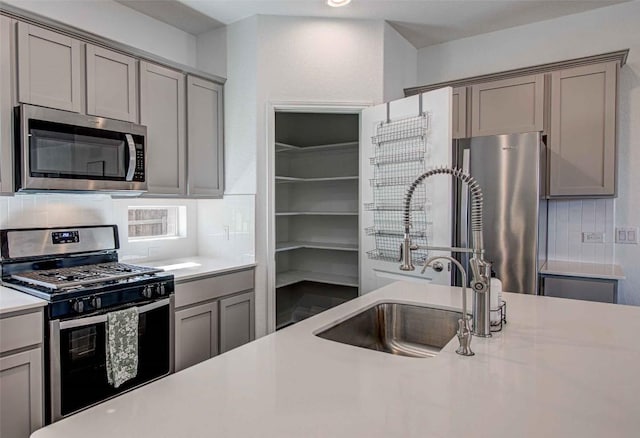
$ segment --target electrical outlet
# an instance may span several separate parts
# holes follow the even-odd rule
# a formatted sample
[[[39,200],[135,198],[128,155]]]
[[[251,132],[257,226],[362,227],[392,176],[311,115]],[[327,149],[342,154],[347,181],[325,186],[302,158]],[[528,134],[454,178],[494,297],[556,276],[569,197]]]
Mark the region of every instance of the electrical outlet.
[[[230,240],[230,226],[228,225],[224,225],[224,235],[226,240]]]
[[[623,244],[638,244],[638,239],[639,235],[638,231],[638,227],[616,227],[616,243]]]
[[[602,232],[583,232],[582,235],[582,239],[583,243],[604,243],[604,233]]]

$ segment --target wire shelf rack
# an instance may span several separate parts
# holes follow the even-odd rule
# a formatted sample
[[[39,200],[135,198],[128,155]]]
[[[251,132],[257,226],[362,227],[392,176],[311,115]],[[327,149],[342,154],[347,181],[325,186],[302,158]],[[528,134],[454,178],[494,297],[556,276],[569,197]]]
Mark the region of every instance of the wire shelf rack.
[[[424,140],[429,131],[430,121],[430,117],[427,112],[422,115],[390,122],[382,122],[377,126],[376,135],[372,137],[372,143],[376,145],[382,145],[386,143],[392,143],[417,139]]]
[[[410,150],[391,154],[380,154],[377,156],[369,158],[371,165],[376,166],[384,165],[389,164],[395,164],[407,162],[422,162],[430,157],[423,151]]]
[[[388,122],[381,122],[376,127],[376,135],[372,137],[374,156],[370,158],[370,163],[373,167],[373,178],[369,179],[373,194],[373,202],[364,204],[365,209],[373,212],[373,226],[366,229],[366,233],[375,239],[375,249],[367,252],[368,258],[392,262],[398,262],[400,258],[400,246],[403,242],[404,230],[404,199],[408,188],[415,179],[426,171],[430,161],[430,145],[429,140],[430,114],[426,113],[419,116]],[[432,182],[426,182],[415,189],[410,207],[411,213],[411,240],[419,246],[427,246],[427,241],[433,238],[433,228],[426,220],[431,208]],[[424,262],[428,256],[428,251],[423,249],[412,252],[416,263]]]
[[[399,223],[387,223],[389,224],[378,225],[365,228],[366,234],[372,236],[383,235],[400,236],[404,236],[403,228],[403,224]],[[410,235],[413,238],[426,238],[432,235],[433,231],[431,223],[423,223],[417,224],[413,223],[411,228]]]

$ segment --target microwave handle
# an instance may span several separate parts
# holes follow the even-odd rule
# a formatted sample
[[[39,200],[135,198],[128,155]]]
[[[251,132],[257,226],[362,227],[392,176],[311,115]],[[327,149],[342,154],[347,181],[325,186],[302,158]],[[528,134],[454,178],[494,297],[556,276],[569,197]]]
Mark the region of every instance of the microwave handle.
[[[128,145],[129,151],[129,160],[126,177],[126,181],[132,181],[136,168],[136,150],[135,143],[131,134],[124,134]]]
[[[81,327],[90,325],[103,323],[107,322],[108,313],[96,316],[84,318],[80,318],[63,321],[60,322],[59,329],[61,330],[65,329]],[[171,298],[167,298],[142,306],[138,307],[138,313],[141,314],[161,307],[169,304]]]

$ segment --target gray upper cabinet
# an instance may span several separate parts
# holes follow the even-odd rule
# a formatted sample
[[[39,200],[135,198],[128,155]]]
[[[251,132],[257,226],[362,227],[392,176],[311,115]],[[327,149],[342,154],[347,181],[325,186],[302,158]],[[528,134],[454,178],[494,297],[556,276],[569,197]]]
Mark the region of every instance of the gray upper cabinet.
[[[18,100],[21,102],[81,113],[81,44],[78,40],[26,23],[18,22]]]
[[[253,291],[220,300],[220,352],[223,353],[237,347],[247,343],[255,339],[255,331],[254,327],[255,315],[255,307],[254,292]]]
[[[187,76],[187,85],[188,119],[187,123],[188,153],[188,192],[190,196],[201,197],[219,198],[223,196],[224,173],[223,168],[223,100],[222,85],[193,76]]]
[[[185,124],[185,76],[180,72],[143,61],[140,65],[140,109],[141,123],[147,127],[147,156],[148,194],[157,195],[186,195],[186,161],[185,145],[186,141]]]
[[[468,137],[467,130],[467,87],[460,87],[458,88],[454,88],[452,94],[452,138],[456,139]]]
[[[138,122],[137,59],[97,46],[86,44],[86,90],[87,114],[97,116],[133,122]]]
[[[609,62],[551,72],[551,91],[549,147],[549,196],[554,197],[575,196],[579,197],[592,196],[599,197],[614,196],[616,189],[616,98],[618,62]]]
[[[14,104],[14,73],[15,63],[11,61],[15,52],[13,51],[15,36],[15,21],[5,16],[0,16],[0,193],[9,193],[13,192],[13,163],[12,132],[12,108]]]
[[[472,97],[471,124],[471,133],[472,137],[491,135],[538,131],[543,131],[544,95],[544,74],[537,74],[478,84],[471,86]]]

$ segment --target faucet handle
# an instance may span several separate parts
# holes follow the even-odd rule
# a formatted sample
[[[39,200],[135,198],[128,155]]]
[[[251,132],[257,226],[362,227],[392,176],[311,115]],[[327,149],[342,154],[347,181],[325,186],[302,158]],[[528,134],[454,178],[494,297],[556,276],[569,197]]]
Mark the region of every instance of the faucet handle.
[[[455,353],[465,356],[473,356],[475,353],[471,350],[470,345],[472,337],[472,334],[469,321],[469,317],[463,314],[463,317],[458,320],[458,328],[457,335],[459,342],[459,346]]]

